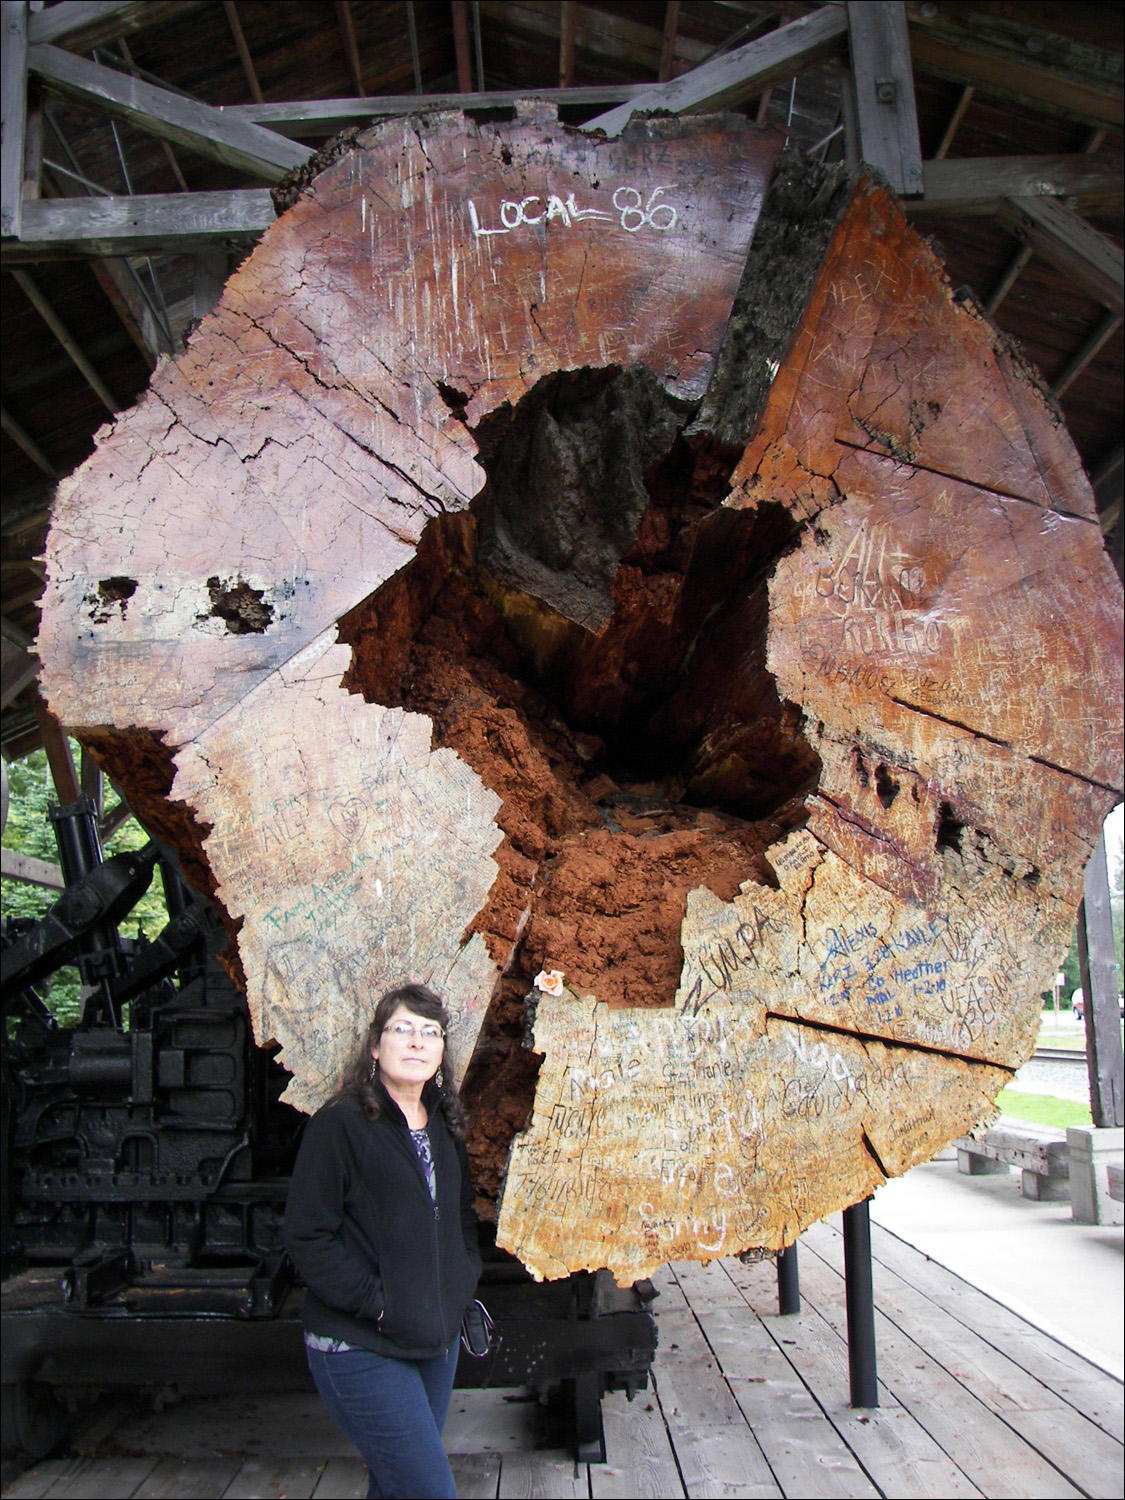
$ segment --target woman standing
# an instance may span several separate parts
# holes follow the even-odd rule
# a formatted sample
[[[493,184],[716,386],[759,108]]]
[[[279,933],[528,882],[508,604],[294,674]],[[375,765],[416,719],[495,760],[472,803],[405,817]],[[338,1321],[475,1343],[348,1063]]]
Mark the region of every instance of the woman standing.
[[[290,1187],[285,1220],[286,1247],[307,1287],[304,1316],[307,1357],[319,1393],[334,1420],[359,1449],[370,1470],[369,1497],[455,1497],[455,1488],[441,1438],[456,1366],[460,1325],[481,1271],[460,1103],[442,1065],[449,1015],[439,997],[422,985],[408,984],[385,994],[337,1092],[307,1124]]]

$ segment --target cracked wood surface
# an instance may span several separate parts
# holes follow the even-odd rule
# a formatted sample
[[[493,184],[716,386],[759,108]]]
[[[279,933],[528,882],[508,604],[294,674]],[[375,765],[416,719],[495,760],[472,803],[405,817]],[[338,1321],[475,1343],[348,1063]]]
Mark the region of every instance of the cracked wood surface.
[[[44,691],[68,725],[87,728],[145,810],[129,746],[111,732],[147,730],[175,755],[170,801],[188,806],[204,837],[203,857],[232,924],[258,1041],[276,1040],[294,1077],[285,1098],[305,1110],[318,1105],[380,991],[408,974],[447,990],[459,1020],[451,1054],[463,1071],[498,974],[480,936],[465,936],[495,877],[496,798],[450,750],[430,751],[429,719],[364,705],[341,687],[349,653],[332,647],[338,621],[409,562],[430,519],[464,510],[484,481],[469,427],[555,370],[643,364],[682,400],[700,395],[711,372],[779,141],[736,121],[654,121],[606,143],[558,127],[551,110],[529,105],[511,127],[478,127],[456,113],[377,126],[317,178],[240,268],[180,359],[161,364],[142,403],[100,436],[97,453],[60,488],[53,519],[41,639]]]
[[[799,545],[779,560],[770,580],[768,665],[784,700],[800,705],[822,769],[806,827],[769,851],[780,889],[749,879],[731,902],[702,887],[689,894],[681,936],[685,961],[673,1008],[654,1017],[545,998],[538,1007],[534,1045],[544,1053],[530,1128],[514,1140],[497,1239],[541,1275],[609,1263],[620,1280],[649,1274],[660,1262],[791,1243],[808,1224],[936,1153],[960,1119],[966,1130],[993,1117],[995,1095],[1034,1048],[1041,998],[1070,939],[1086,859],[1122,784],[1121,588],[1102,547],[1090,490],[1064,429],[1032,376],[974,309],[958,306],[929,247],[909,230],[890,194],[866,182],[856,192],[835,237],[755,435],[736,469],[727,508],[745,511],[782,503],[803,522]]]
[[[315,1107],[378,991],[407,972],[447,990],[458,1016],[454,1061],[463,1070],[486,1007],[489,1016],[466,1082],[481,1135],[469,1142],[479,1183],[499,1152],[498,1240],[540,1277],[607,1266],[625,1282],[668,1262],[781,1244],[992,1115],[996,1093],[1033,1048],[1040,999],[1068,942],[1085,861],[1122,783],[1120,587],[1102,549],[1089,489],[1065,432],[1031,375],[974,309],[957,304],[934,258],[885,191],[862,182],[837,229],[755,432],[740,456],[686,446],[650,391],[603,386],[572,428],[554,392],[512,453],[544,443],[542,469],[564,469],[579,529],[620,479],[636,512],[612,511],[614,574],[585,615],[557,602],[571,531],[529,532],[497,563],[500,479],[461,517],[485,481],[484,448],[545,376],[618,364],[662,384],[688,415],[708,384],[774,149],[732,122],[650,120],[615,143],[573,136],[530,107],[514,126],[481,127],[452,116],[382,125],[324,172],[266,235],[179,359],[59,493],[40,648],[52,708],[88,736],[129,790],[130,734],[144,729],[175,759],[162,795],[191,810],[216,893],[233,922],[257,1038],[281,1041],[294,1104]],[[523,1031],[522,997],[539,965],[564,967],[580,995],[540,998],[533,1024],[539,1074],[500,1044]],[[624,447],[613,413],[651,412],[661,440],[628,470],[593,463],[591,441]],[[673,746],[678,764],[628,779],[605,751],[631,713],[640,739]],[[503,520],[509,539],[536,501],[520,470]]]

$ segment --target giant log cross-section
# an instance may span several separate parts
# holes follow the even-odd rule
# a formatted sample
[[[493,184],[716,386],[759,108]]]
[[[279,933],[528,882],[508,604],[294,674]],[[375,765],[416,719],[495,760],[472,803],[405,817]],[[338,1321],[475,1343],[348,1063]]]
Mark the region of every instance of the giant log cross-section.
[[[39,649],[48,699],[222,908],[259,1043],[279,1043],[294,1105],[315,1109],[383,987],[409,976],[448,995],[481,1203],[496,1205],[498,1240],[540,1277],[603,1267],[629,1282],[668,1260],[779,1246],[990,1116],[996,1094],[1033,1048],[1040,1001],[1070,936],[1087,856],[1121,789],[1121,597],[1076,452],[1035,376],[973,306],[958,298],[885,187],[777,162],[778,141],[735,118],[637,121],[615,142],[570,131],[533,103],[508,124],[478,124],[455,113],[373,127],[312,178],[229,282],[219,306],[57,495]],[[532,990],[540,968],[565,972],[561,996]]]

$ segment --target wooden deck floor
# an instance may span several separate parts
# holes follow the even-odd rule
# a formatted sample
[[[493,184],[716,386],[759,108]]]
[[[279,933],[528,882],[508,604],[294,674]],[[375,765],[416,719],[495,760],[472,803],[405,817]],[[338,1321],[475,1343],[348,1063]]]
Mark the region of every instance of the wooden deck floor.
[[[543,1429],[541,1408],[513,1392],[457,1392],[445,1436],[462,1500],[472,1497],[858,1497],[1119,1497],[1123,1491],[1123,1385],[879,1227],[873,1226],[881,1407],[855,1412],[847,1404],[843,1255],[839,1227],[825,1222],[800,1241],[802,1313],[778,1318],[773,1264],[745,1267],[736,1261],[667,1267],[660,1277],[659,1346],[652,1388],[631,1402],[614,1393],[603,1402],[608,1463],[576,1466]],[[13,1500],[136,1497],[313,1497],[331,1500],[366,1494],[366,1472],[309,1396],[250,1403],[185,1402],[161,1415],[103,1422],[87,1433],[75,1458],[43,1462],[20,1476],[2,1493]]]

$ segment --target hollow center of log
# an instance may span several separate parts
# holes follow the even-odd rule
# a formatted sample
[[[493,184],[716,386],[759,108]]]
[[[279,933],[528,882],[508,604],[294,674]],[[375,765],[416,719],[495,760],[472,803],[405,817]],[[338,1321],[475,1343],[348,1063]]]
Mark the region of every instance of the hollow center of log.
[[[561,968],[574,988],[615,1006],[671,1005],[682,969],[680,930],[688,890],[704,884],[728,901],[748,878],[773,882],[761,853],[804,819],[803,797],[818,781],[819,760],[801,731],[801,711],[781,700],[766,664],[767,580],[777,559],[795,540],[794,520],[779,505],[748,512],[721,508],[739,450],[683,431],[693,412],[668,397],[650,371],[586,370],[547,377],[517,406],[492,415],[476,433],[488,481],[468,513],[431,522],[412,562],[340,622],[340,638],[353,649],[346,686],[372,701],[424,713],[433,721],[435,744],[453,748],[502,799],[498,878],[476,923],[504,975],[464,1089],[474,1115],[478,1182],[487,1189],[530,1105],[538,1061],[522,1047],[526,997],[539,968]]]

